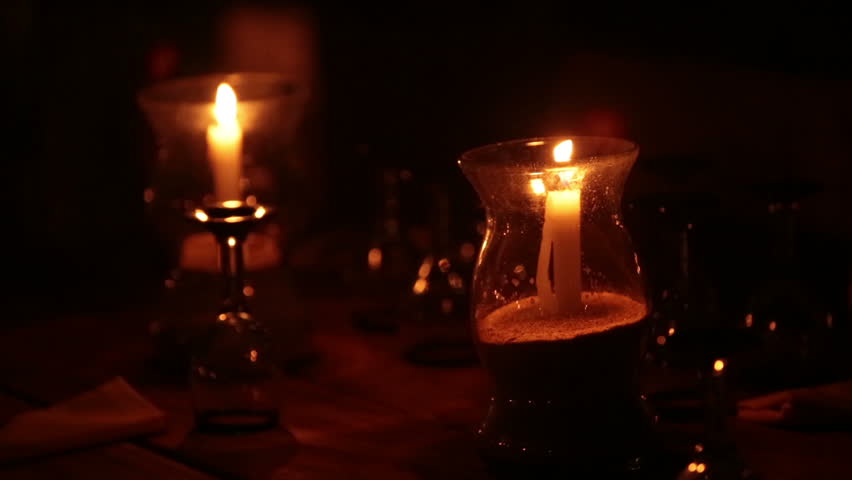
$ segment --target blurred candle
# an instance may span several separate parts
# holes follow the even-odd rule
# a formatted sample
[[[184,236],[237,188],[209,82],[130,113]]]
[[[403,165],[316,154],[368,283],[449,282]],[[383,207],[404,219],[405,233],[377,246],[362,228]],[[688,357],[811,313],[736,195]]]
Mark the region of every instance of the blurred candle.
[[[208,126],[207,133],[207,142],[208,154],[214,181],[214,193],[217,201],[240,200],[241,151],[242,147],[242,132],[237,117],[237,97],[231,86],[226,83],[218,85],[213,113],[217,124]]]
[[[565,314],[576,314],[582,309],[581,296],[581,260],[580,237],[581,207],[581,189],[578,183],[580,179],[576,168],[562,168],[551,170],[558,178],[558,188],[547,192],[541,179],[534,179],[532,186],[534,192],[538,194],[546,194],[545,211],[542,240],[539,254],[536,280],[539,299],[544,309],[552,313]],[[573,147],[572,140],[566,140],[555,147],[553,152],[555,163],[570,163]]]

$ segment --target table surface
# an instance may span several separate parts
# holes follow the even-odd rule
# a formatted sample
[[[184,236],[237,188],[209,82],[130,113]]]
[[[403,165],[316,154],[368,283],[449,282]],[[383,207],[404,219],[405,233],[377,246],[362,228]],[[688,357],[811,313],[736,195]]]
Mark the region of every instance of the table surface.
[[[475,452],[472,428],[480,420],[487,399],[488,381],[480,367],[444,368],[417,366],[404,361],[399,336],[357,333],[350,325],[352,302],[316,300],[309,303],[314,325],[311,346],[320,356],[311,367],[284,377],[285,403],[281,430],[241,436],[215,436],[192,433],[192,408],[184,381],[168,381],[149,373],[152,351],[146,315],[136,311],[69,317],[34,323],[9,326],[0,331],[0,423],[19,411],[66,398],[120,374],[168,415],[168,431],[158,436],[83,450],[0,467],[0,477],[6,479],[57,478],[231,478],[342,479],[490,478],[487,469]],[[847,478],[852,474],[844,456],[852,450],[852,434],[844,432],[795,432],[736,422],[732,425],[741,455],[762,478],[777,480]]]

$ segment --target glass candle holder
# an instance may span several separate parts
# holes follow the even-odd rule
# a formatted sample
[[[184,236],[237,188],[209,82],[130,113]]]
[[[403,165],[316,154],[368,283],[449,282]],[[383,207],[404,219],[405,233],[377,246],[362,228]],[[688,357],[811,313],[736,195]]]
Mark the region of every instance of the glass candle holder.
[[[458,162],[487,209],[487,229],[475,270],[472,295],[472,319],[474,336],[481,360],[493,380],[494,391],[487,414],[478,432],[484,455],[489,459],[524,464],[556,464],[579,470],[630,470],[640,468],[651,427],[639,389],[637,370],[640,362],[643,328],[647,310],[638,261],[623,224],[620,209],[623,186],[639,148],[627,140],[591,137],[519,139],[478,148],[462,154]]]
[[[178,330],[190,355],[190,375],[198,429],[212,431],[247,431],[277,426],[279,404],[274,380],[280,355],[273,351],[270,330],[262,320],[275,315],[268,309],[256,317],[247,300],[258,292],[245,280],[248,274],[260,279],[281,264],[284,225],[269,219],[277,208],[289,206],[291,193],[284,186],[294,183],[288,179],[290,158],[305,96],[290,81],[278,75],[253,73],[199,76],[160,83],[140,92],[139,101],[157,138],[157,156],[144,198],[165,251],[170,273],[164,285],[175,294],[168,304],[174,321],[157,324],[162,328]],[[215,292],[224,292],[217,300]]]

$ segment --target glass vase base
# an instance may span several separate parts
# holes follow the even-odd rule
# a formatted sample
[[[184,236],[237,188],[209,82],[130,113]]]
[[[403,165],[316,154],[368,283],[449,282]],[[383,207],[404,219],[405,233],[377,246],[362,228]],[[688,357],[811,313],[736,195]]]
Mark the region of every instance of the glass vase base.
[[[623,478],[640,478],[636,473],[647,469],[648,460],[653,454],[654,437],[652,428],[641,401],[606,405],[604,409],[592,404],[579,405],[574,402],[523,400],[515,399],[502,401],[494,399],[485,420],[477,432],[479,450],[488,465],[499,466],[505,471],[529,469],[545,472],[583,474],[582,478],[598,478],[593,475],[629,475]]]
[[[279,412],[273,409],[264,410],[232,409],[230,410],[212,410],[200,411],[196,413],[196,430],[202,433],[221,434],[230,434],[253,433],[279,428]]]

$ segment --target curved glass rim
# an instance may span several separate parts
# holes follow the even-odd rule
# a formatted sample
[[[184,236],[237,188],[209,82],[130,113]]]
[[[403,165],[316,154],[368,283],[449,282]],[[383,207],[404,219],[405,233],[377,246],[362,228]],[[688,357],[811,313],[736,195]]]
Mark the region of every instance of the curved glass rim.
[[[138,93],[137,97],[139,102],[143,104],[164,106],[177,105],[208,105],[214,101],[216,87],[223,82],[227,82],[238,92],[240,102],[264,100],[289,97],[296,93],[296,83],[286,76],[278,73],[256,72],[231,72],[229,73],[217,73],[179,77],[159,82],[143,88]]]
[[[631,140],[615,137],[572,135],[564,136],[548,136],[509,140],[481,146],[466,151],[461,154],[457,161],[461,169],[483,167],[521,168],[540,167],[545,165],[525,165],[504,163],[496,160],[488,154],[495,154],[501,151],[519,150],[525,147],[531,152],[535,148],[546,146],[551,147],[562,141],[569,140],[574,141],[576,154],[578,144],[591,143],[604,143],[611,144],[613,149],[591,155],[583,155],[582,151],[571,158],[574,165],[593,162],[598,163],[606,160],[632,156],[638,153],[639,145]],[[506,160],[516,162],[516,158]]]

